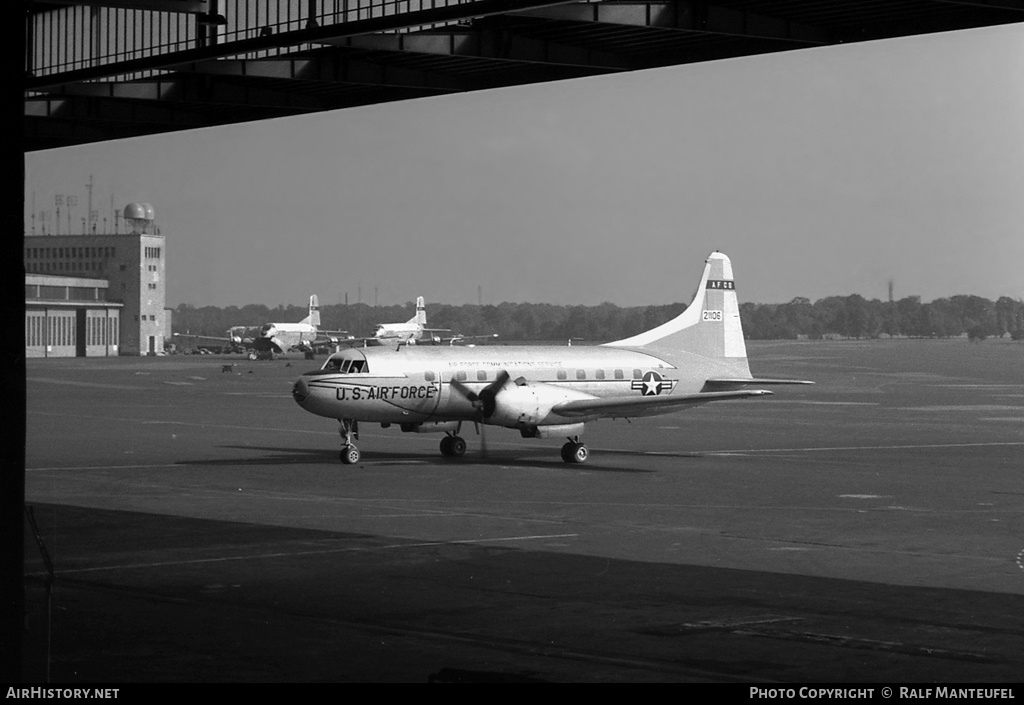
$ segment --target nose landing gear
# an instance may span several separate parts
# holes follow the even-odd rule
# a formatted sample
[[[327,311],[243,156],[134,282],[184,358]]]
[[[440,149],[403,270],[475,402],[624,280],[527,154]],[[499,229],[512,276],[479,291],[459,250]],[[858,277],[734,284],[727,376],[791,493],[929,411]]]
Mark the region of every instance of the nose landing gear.
[[[342,449],[340,453],[340,459],[343,464],[350,465],[358,463],[360,459],[360,451],[352,442],[353,439],[358,440],[358,421],[349,419],[341,419],[340,424],[339,433],[342,438]]]

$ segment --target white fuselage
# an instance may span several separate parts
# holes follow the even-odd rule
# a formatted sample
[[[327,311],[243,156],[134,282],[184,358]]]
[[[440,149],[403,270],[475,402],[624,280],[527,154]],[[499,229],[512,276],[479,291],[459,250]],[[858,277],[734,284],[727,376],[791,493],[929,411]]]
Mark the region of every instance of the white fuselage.
[[[307,323],[268,323],[263,326],[254,342],[257,349],[274,349],[278,352],[285,352],[293,348],[312,344],[317,338],[317,327]]]
[[[368,341],[369,344],[376,345],[397,342],[405,343],[418,340],[422,337],[423,332],[422,327],[412,323],[398,323],[394,324],[380,324],[374,332],[373,338]]]
[[[389,423],[416,423],[479,419],[487,423],[519,429],[599,418],[600,414],[563,418],[549,411],[557,403],[578,399],[610,398],[696,392],[714,371],[712,362],[694,355],[696,369],[683,372],[656,356],[635,350],[605,347],[513,346],[465,348],[410,347],[391,349],[353,349],[332,355],[321,370],[304,374],[295,384],[292,395],[303,409],[325,417]],[[510,382],[499,396],[500,404],[491,416],[482,420],[470,399],[453,387],[453,380],[476,395],[495,382],[503,371],[508,374]],[[636,416],[671,411],[654,409]]]

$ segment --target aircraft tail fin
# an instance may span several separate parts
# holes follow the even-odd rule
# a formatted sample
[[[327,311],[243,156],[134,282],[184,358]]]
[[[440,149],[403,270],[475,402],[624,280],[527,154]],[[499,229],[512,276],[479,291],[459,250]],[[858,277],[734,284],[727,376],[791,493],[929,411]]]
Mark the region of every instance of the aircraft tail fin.
[[[321,324],[318,298],[316,294],[310,295],[309,304],[309,312],[307,317],[299,322],[309,324],[315,328],[319,328]]]
[[[414,317],[407,322],[410,324],[414,324],[422,327],[426,327],[426,317],[424,297],[418,296],[416,303],[416,313]]]
[[[674,364],[681,365],[693,356],[721,361],[718,374],[750,379],[750,375],[731,260],[719,251],[708,256],[699,285],[691,303],[679,316],[644,333],[605,344],[609,346],[639,348],[664,357]]]

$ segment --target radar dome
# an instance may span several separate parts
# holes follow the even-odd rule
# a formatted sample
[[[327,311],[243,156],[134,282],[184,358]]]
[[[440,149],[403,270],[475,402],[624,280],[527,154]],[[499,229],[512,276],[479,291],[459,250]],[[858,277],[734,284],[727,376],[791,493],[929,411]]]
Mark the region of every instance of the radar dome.
[[[152,206],[147,203],[133,203],[128,204],[125,208],[124,213],[125,220],[130,225],[132,234],[140,234],[145,233],[147,228],[153,223],[154,217],[154,211]]]
[[[124,217],[129,220],[139,219],[141,220],[147,218],[146,208],[144,204],[138,203],[129,203],[124,210]]]

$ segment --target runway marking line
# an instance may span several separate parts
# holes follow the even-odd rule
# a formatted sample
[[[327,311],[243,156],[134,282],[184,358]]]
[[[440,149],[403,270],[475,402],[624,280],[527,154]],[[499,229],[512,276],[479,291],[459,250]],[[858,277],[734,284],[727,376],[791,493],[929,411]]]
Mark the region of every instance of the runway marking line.
[[[503,542],[526,541],[578,537],[580,534],[536,535],[442,541],[434,541],[384,545],[370,548],[354,547],[293,552],[289,553],[284,552],[238,556],[232,556],[174,561],[64,569],[56,572],[63,574],[132,569],[204,564],[233,561],[258,560],[274,558],[337,554],[337,553],[371,551],[453,545],[464,545]],[[41,575],[41,571],[29,575]]]
[[[1024,446],[1024,441],[1020,442],[1008,441],[1010,442],[990,442],[935,444],[917,444],[866,446],[813,447],[795,448],[722,450],[718,451],[693,451],[693,453],[709,455],[798,452],[812,452],[890,450],[934,449],[988,447],[995,447],[1008,446],[1013,447]],[[653,451],[645,454],[651,455],[672,454],[674,452],[659,452]]]
[[[784,622],[805,621],[806,618],[795,616],[767,615],[763,616],[754,616],[746,618],[738,618],[722,620],[707,620],[695,622],[684,622],[678,626],[688,629],[731,629],[756,625],[773,624]]]
[[[185,468],[189,465],[178,463],[167,463],[165,464],[127,465],[87,466],[52,467],[26,468],[26,473],[31,472],[64,471],[81,471],[104,470],[123,470],[154,469],[159,468],[180,467]]]
[[[278,432],[336,436],[338,435],[337,431],[322,431],[298,428],[245,426],[225,424],[173,420],[155,419],[122,418],[103,416],[91,416],[35,411],[29,411],[27,415],[32,415],[56,417],[67,417],[97,421],[124,423],[130,422],[145,425],[171,425],[197,427],[207,429],[225,429],[255,431],[274,431]]]

